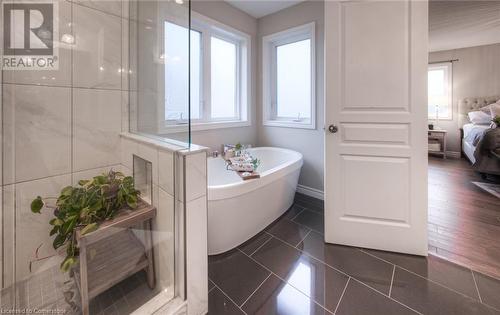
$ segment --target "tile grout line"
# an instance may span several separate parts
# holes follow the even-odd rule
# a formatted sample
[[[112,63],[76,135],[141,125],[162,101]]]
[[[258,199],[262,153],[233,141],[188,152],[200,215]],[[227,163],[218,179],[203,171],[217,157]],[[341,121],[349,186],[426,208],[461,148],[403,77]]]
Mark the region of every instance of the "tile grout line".
[[[256,249],[248,256],[252,256],[254,254],[266,244],[272,239],[272,235],[269,234],[270,236],[267,240]]]
[[[67,85],[47,84],[43,83],[37,84],[30,83],[16,82],[5,82],[2,84],[8,85],[27,86],[34,87],[55,88],[79,89],[90,90],[112,91],[123,92],[129,92],[129,90],[116,89],[112,88],[100,87],[89,87],[79,86]],[[139,92],[137,91],[133,91],[132,89],[132,92]]]
[[[440,286],[451,291],[460,295],[467,298],[478,301],[478,300],[465,294],[447,286],[436,281],[425,277],[418,274],[399,265],[397,265],[391,262],[367,252],[362,249],[358,249],[362,252],[375,258],[397,267],[411,274],[426,280],[432,283]],[[495,308],[487,304],[483,303],[481,303],[488,306],[492,308]]]
[[[259,285],[247,298],[239,307],[242,308],[250,299],[261,287],[270,277],[272,275],[270,272],[269,274]]]
[[[311,232],[313,232],[320,235],[324,237],[324,232],[319,231],[308,226],[304,224],[294,221],[292,221],[292,222],[305,228],[311,230]],[[314,214],[319,215],[319,214],[312,212],[308,210],[305,211],[308,211]]]
[[[401,302],[393,298],[389,297],[385,294],[384,294],[376,289],[373,288],[366,284],[361,281],[354,278],[352,278],[353,280],[365,286],[370,289],[379,293],[387,297],[391,300],[413,311],[417,313],[418,314],[422,315],[424,314],[420,312]]]
[[[393,268],[391,280],[389,291],[389,292],[388,296],[391,297],[392,290],[394,279],[395,272],[396,266],[395,264],[393,267]]]
[[[69,2],[78,6],[93,10],[97,11],[104,14],[123,19],[125,18],[122,16],[121,7],[120,10],[120,15],[115,14],[117,13],[112,13],[98,8],[87,5],[84,4],[86,3],[82,3],[74,0],[70,0]]]
[[[85,172],[90,171],[95,171],[102,168],[111,168],[116,166],[120,166],[121,164],[117,163],[119,164],[104,165],[104,166],[94,168],[79,170],[72,172],[63,173],[51,175],[43,177],[30,179],[28,180],[24,180],[16,182],[9,183],[4,185],[5,186],[27,183],[29,182],[42,180],[51,179],[57,177],[65,176],[74,174],[75,173]]]
[[[208,294],[209,293],[215,289],[215,285],[214,284],[210,290],[208,290]]]
[[[309,229],[309,230],[306,234],[294,247],[298,249],[298,245],[302,243],[307,237],[310,233],[311,233],[312,229]]]
[[[249,256],[239,249],[236,249],[239,251],[261,267],[263,268],[282,281],[285,285],[289,285],[290,286],[296,290],[301,294],[305,296],[319,306],[325,310],[329,313],[332,314],[331,312],[319,303],[297,288],[275,273],[270,269],[255,259],[253,257]],[[291,245],[287,243],[286,245],[291,246]]]
[[[435,252],[429,252],[429,255],[449,262],[452,264],[459,266],[463,268],[469,269],[479,274],[481,274],[487,277],[492,278],[497,281],[500,281],[500,277],[498,276],[477,270],[477,268],[472,267],[466,264],[462,264],[458,263],[453,260],[450,260],[443,256]]]
[[[302,209],[300,212],[291,219],[290,220],[294,222],[295,222],[294,219],[295,219],[306,210],[305,208],[299,205],[296,206],[300,206]]]
[[[477,283],[473,270],[470,270],[472,275],[472,276],[475,286],[479,299],[480,302],[483,303],[482,299]]]
[[[351,277],[349,277],[344,288],[337,304],[334,311],[334,313],[335,315],[339,307],[343,297],[345,293],[349,283],[351,279]]]
[[[286,245],[296,249],[300,252],[317,261],[346,276],[351,278],[357,282],[358,282],[369,288],[374,291],[390,299],[391,300],[396,302],[420,314],[422,314],[420,312],[416,311],[402,302],[398,301],[384,293],[376,289],[353,277],[347,273],[317,258],[302,250],[296,248],[287,243],[280,239],[274,236],[272,237],[274,237],[285,244]],[[252,258],[254,261],[266,269],[269,270],[269,269]],[[282,278],[278,276],[280,279]],[[301,292],[303,291],[298,290]],[[393,265],[395,264],[390,264]]]
[[[214,288],[211,289],[213,290],[215,288],[219,289],[223,294],[224,295],[239,309],[245,314],[247,315],[247,313],[242,309],[238,305],[228,294],[219,287],[216,283],[212,281],[213,285],[214,283]]]
[[[269,234],[274,238],[275,238],[285,244],[295,249],[301,250],[299,249],[295,246],[291,244],[277,236],[272,234]],[[297,245],[297,247],[299,243],[300,245],[300,241]]]

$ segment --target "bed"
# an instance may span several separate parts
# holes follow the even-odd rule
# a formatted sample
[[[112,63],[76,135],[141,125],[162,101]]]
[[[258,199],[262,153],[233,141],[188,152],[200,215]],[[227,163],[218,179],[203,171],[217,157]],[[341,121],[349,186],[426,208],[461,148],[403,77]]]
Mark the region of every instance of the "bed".
[[[472,111],[476,111],[485,106],[496,102],[500,100],[500,96],[492,96],[490,97],[471,97],[460,100],[458,105],[459,105],[458,121],[462,135],[461,140],[462,152],[470,161],[476,170],[482,173],[496,174],[500,174],[499,161],[494,157],[490,156],[489,152],[491,148],[485,148],[486,143],[483,140],[488,133],[488,146],[491,146],[491,142],[497,143],[496,142],[500,133],[496,129],[493,133],[489,125],[471,124],[468,118],[468,113]]]
[[[477,125],[470,123],[465,123],[462,128],[462,153],[470,160],[473,165],[476,161],[474,154],[477,148],[477,146],[483,135],[486,130],[490,129],[490,125]]]

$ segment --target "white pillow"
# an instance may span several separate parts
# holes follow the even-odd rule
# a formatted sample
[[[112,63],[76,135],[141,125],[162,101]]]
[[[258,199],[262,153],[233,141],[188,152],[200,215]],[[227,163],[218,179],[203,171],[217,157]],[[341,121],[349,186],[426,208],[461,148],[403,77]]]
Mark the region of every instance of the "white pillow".
[[[473,111],[468,113],[468,117],[471,123],[476,124],[490,124],[491,120],[491,115],[488,114],[483,112],[484,111]]]
[[[491,104],[490,107],[490,114],[492,119],[496,117],[496,116],[500,116],[500,103],[496,102],[498,103]]]

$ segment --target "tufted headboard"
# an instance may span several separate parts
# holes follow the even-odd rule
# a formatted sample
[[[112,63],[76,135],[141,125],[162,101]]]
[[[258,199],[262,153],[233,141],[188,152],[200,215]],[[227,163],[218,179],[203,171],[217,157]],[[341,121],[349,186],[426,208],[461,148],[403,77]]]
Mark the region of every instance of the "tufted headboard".
[[[459,100],[458,105],[458,123],[460,128],[465,124],[469,122],[467,114],[472,111],[476,111],[485,106],[496,102],[500,100],[500,96],[492,96],[490,97],[470,97]]]

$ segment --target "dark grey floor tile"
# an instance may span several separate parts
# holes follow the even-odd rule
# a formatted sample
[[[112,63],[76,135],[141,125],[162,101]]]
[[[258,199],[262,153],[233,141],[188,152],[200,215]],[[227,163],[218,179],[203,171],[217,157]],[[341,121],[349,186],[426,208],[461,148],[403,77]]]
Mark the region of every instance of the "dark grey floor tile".
[[[324,201],[319,199],[302,194],[298,193],[296,193],[295,198],[295,203],[308,209],[319,213],[324,214]]]
[[[215,256],[209,256],[209,278],[236,303],[240,306],[250,295],[266,278],[270,273],[244,254],[236,250],[229,253]]]
[[[489,277],[480,273],[474,272],[475,278],[477,283],[478,289],[482,299],[483,303],[487,304],[496,308],[496,309],[500,310],[500,280]]]
[[[304,194],[298,193],[296,193],[295,198],[295,200],[297,200],[312,204],[316,205],[317,206],[324,207],[324,200],[318,199]]]
[[[295,247],[306,235],[311,230],[306,227],[284,218],[283,218],[271,225],[267,231],[271,234]]]
[[[226,296],[217,288],[215,288],[209,293],[208,300],[209,300],[208,313],[210,315],[243,315],[244,313]]]
[[[212,290],[215,286],[214,285],[213,283],[209,278],[208,283],[208,291]]]
[[[355,278],[380,291],[388,295],[392,277],[393,266],[367,254],[362,252],[357,248],[345,246],[329,244],[325,244],[323,236],[315,232],[311,232],[298,247],[312,256],[339,270],[346,273]]]
[[[293,221],[306,226],[319,233],[324,234],[324,216],[321,214],[306,209],[297,216]]]
[[[125,314],[129,314],[133,312],[134,310],[128,303],[125,298],[120,298],[122,299],[116,300],[114,304],[117,310],[118,314],[122,315]],[[145,300],[144,303],[148,302],[149,301]]]
[[[497,314],[494,310],[482,304],[477,301],[455,292],[435,283],[406,271],[397,267],[395,272],[393,285],[391,295],[394,299],[424,314],[452,314],[457,315],[461,314],[468,315],[479,314],[483,315],[490,314]]]
[[[352,279],[351,278],[337,310],[336,315],[377,315],[375,314],[391,315],[418,314],[410,309],[369,288],[366,286]]]
[[[295,204],[296,204],[305,208],[312,211],[322,214],[324,214],[324,205],[313,202],[307,201],[300,199],[295,199]]]
[[[304,207],[301,206],[295,203],[290,207],[290,209],[283,215],[283,219],[284,218],[291,220],[304,210]]]
[[[105,309],[103,310],[103,314],[110,315],[121,315],[118,312],[118,311],[115,305],[113,304],[111,305]]]
[[[242,307],[245,312],[250,315],[301,315],[305,314],[312,315],[322,315],[331,314],[310,299],[302,293],[291,286],[285,283],[272,274]]]
[[[384,251],[366,250],[370,253],[385,260],[425,277],[466,295],[473,298],[478,299],[477,292],[472,275],[471,270],[452,263],[443,259],[430,255],[426,257],[387,252]]]
[[[339,300],[348,279],[348,277],[331,268],[277,239],[273,238],[262,247],[254,254],[254,258],[288,283],[305,294],[309,297],[329,310],[333,312]]]
[[[248,241],[238,247],[239,249],[248,255],[250,255],[256,251],[259,247],[271,238],[271,237],[268,233],[262,232],[252,238]]]

